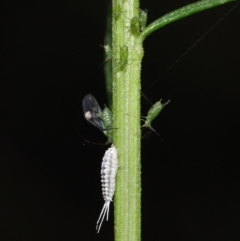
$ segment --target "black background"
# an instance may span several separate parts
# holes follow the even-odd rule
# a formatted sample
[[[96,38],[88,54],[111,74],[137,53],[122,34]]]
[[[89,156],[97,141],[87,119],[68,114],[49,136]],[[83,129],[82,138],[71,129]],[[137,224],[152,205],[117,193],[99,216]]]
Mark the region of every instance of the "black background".
[[[80,135],[89,140],[103,143],[107,140],[102,133],[84,119],[81,104],[83,97],[91,92],[102,106],[107,103],[102,62],[104,61],[103,50],[100,46],[104,43],[105,18],[108,1],[56,1],[8,1],[3,8],[2,50],[1,83],[0,188],[0,240],[113,240],[113,217],[111,213],[109,222],[104,222],[100,235],[95,232],[95,224],[103,204],[100,183],[100,170],[101,160],[107,147],[88,144],[83,141]],[[153,123],[153,128],[161,135],[162,139],[153,133],[148,139],[142,141],[142,240],[240,240],[240,210],[239,183],[240,140],[239,117],[240,89],[239,60],[240,50],[239,45],[240,7],[238,6],[174,68],[145,93],[151,101],[172,99],[170,103]],[[172,24],[156,32],[147,38],[144,45],[145,49],[142,71],[142,88],[143,92],[182,54],[236,3],[232,3],[188,18]],[[191,2],[189,1],[145,1],[141,2],[141,7],[149,11],[149,23],[165,13]],[[150,106],[143,98],[142,114],[145,115]]]

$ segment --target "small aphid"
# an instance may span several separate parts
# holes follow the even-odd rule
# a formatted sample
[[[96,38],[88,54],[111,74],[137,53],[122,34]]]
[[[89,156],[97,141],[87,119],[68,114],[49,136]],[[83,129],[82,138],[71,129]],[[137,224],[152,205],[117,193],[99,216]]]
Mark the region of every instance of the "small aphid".
[[[82,104],[84,113],[84,115],[85,119],[92,124],[102,131],[107,137],[108,139],[108,143],[112,143],[112,114],[109,108],[105,107],[102,111],[97,101],[94,97],[93,95],[89,94],[84,97]]]
[[[106,58],[104,62],[107,61],[111,60],[112,58],[112,49],[110,45],[106,44],[102,47],[104,48]]]
[[[122,46],[121,48],[120,46],[120,50],[119,57],[120,57],[119,64],[119,69],[120,71],[124,71],[128,63],[128,47],[126,46]]]
[[[157,117],[162,110],[170,101],[169,99],[167,102],[166,102],[162,104],[160,99],[160,101],[157,102],[149,109],[148,114],[146,117],[144,117],[145,122],[143,126],[141,127],[146,128],[144,127],[148,128],[153,131],[157,134],[159,134],[152,128],[151,124],[153,120]]]
[[[122,8],[121,8],[120,4],[117,4],[113,6],[113,15],[115,20],[118,20],[120,17],[122,12]]]
[[[108,222],[109,211],[110,207],[110,203],[112,200],[115,190],[115,180],[117,172],[118,166],[117,153],[117,149],[112,145],[105,153],[102,163],[101,168],[101,174],[102,190],[103,198],[105,202],[102,209],[98,220],[96,225],[96,229],[98,233],[99,233],[102,223],[106,215],[106,219]]]
[[[146,26],[147,20],[147,10],[144,11],[144,10],[139,9],[139,18],[140,30],[143,31]]]
[[[137,17],[133,17],[131,20],[130,29],[132,34],[134,35],[138,35],[140,31],[139,30],[139,18]]]
[[[113,5],[113,9],[112,11],[114,20],[117,21],[124,16],[126,17],[123,10],[121,9],[123,9],[123,5],[118,3]]]
[[[147,18],[147,11],[146,11],[139,9],[139,17],[134,17],[131,19],[130,26],[130,30],[132,34],[137,35],[140,33],[141,30],[141,33],[146,26]]]
[[[101,119],[104,125],[103,133],[108,137],[108,143],[112,143],[113,135],[112,118],[112,113],[110,109],[105,106],[105,108],[103,110],[100,115],[100,119]]]

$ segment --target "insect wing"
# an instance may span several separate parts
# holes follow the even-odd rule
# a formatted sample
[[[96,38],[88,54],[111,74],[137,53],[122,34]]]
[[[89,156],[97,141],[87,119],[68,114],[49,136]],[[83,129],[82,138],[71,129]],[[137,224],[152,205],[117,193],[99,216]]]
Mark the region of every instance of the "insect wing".
[[[98,128],[102,131],[103,131],[105,127],[104,126],[103,122],[101,121],[100,116],[102,112],[101,108],[100,108],[98,103],[94,97],[90,94],[89,94],[85,96],[82,102],[82,103],[84,114],[85,119],[92,124]]]

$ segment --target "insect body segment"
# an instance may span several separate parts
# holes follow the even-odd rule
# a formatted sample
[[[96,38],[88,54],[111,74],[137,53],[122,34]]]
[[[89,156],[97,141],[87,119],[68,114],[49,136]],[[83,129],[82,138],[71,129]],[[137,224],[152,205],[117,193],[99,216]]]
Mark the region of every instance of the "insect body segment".
[[[103,198],[105,202],[96,225],[97,232],[99,233],[102,223],[106,215],[106,220],[108,220],[109,213],[110,203],[112,200],[115,190],[115,180],[117,172],[118,166],[117,153],[117,149],[112,145],[105,153],[104,157],[103,158],[101,169],[101,174],[102,190]]]
[[[93,95],[89,94],[84,97],[82,104],[84,113],[84,115],[85,119],[92,124],[102,131],[108,138],[108,143],[112,143],[112,114],[109,108],[105,107],[102,111],[97,101],[94,97]]]
[[[112,123],[112,113],[110,109],[106,107],[105,107],[102,112],[101,111],[100,117],[103,123],[104,127],[103,132],[108,138],[108,142],[111,143],[112,143],[113,135],[112,130],[113,132]]]
[[[162,110],[170,101],[169,99],[167,102],[166,102],[162,104],[160,99],[160,101],[156,102],[150,109],[148,112],[148,114],[145,118],[145,122],[143,126],[141,127],[146,127],[151,129],[152,130],[156,133],[158,133],[152,128],[151,124],[153,120],[157,117]]]

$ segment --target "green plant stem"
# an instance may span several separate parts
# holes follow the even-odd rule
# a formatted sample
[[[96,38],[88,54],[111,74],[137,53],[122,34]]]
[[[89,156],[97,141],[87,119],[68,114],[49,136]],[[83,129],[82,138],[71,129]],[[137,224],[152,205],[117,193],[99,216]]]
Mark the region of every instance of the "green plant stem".
[[[111,59],[108,59],[109,57],[105,51],[104,53],[106,62],[104,67],[105,81],[106,89],[108,100],[108,106],[111,110],[112,108],[112,63]],[[104,45],[108,44],[107,45],[111,48],[112,42],[112,18],[111,20],[112,14],[112,7],[110,3],[109,4],[107,12],[106,26],[105,37]]]
[[[113,136],[113,143],[117,149],[119,167],[116,180],[116,189],[114,199],[115,237],[115,241],[141,241],[141,174],[140,151],[141,130],[140,121],[140,79],[141,63],[143,55],[143,49],[142,47],[143,41],[147,36],[161,27],[172,22],[190,15],[197,12],[225,3],[232,1],[230,0],[205,0],[195,3],[174,11],[160,18],[145,28],[142,32],[138,32],[138,24],[135,20],[139,19],[139,0],[113,0],[112,31],[112,65],[113,97],[113,125],[114,129]],[[132,32],[131,22],[135,24]]]
[[[142,41],[149,35],[160,28],[175,21],[189,16],[195,13],[203,11],[220,5],[234,1],[235,0],[203,0],[185,6],[179,9],[173,11],[163,16],[156,20],[145,28],[140,35],[140,37]]]
[[[114,200],[115,236],[115,241],[139,241],[141,237],[140,228],[141,220],[140,216],[141,202],[141,193],[140,176],[141,172],[140,157],[140,136],[141,132],[140,125],[140,71],[141,61],[143,56],[142,43],[137,36],[132,35],[130,31],[130,20],[134,17],[138,16],[139,12],[139,4],[138,0],[113,0],[113,17],[112,40],[112,61],[113,91],[113,126],[116,128],[113,137],[113,142],[118,152],[118,158],[119,166],[116,182],[116,188]]]

